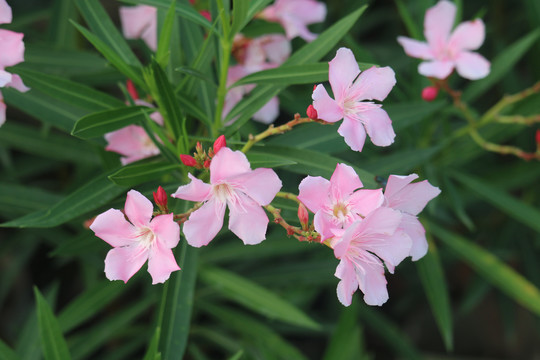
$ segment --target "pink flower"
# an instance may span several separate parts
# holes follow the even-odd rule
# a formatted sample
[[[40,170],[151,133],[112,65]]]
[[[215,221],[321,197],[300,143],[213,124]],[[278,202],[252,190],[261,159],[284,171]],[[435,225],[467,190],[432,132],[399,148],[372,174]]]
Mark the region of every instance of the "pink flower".
[[[307,25],[324,21],[326,14],[326,6],[324,3],[312,0],[276,0],[274,4],[264,9],[260,16],[268,21],[281,23],[289,40],[299,36],[309,42],[315,40],[317,35],[312,33],[308,30]]]
[[[142,127],[137,125],[130,125],[118,130],[105,134],[105,138],[108,143],[104,150],[115,152],[124,155],[120,158],[122,165],[125,165],[146,158],[157,155],[161,152],[159,149],[154,143]],[[163,119],[160,113],[156,111],[149,116],[153,120],[158,124],[163,125]],[[151,107],[153,106],[140,100],[136,100],[135,103],[139,105],[145,105]]]
[[[337,289],[337,295],[340,302],[346,306],[350,306],[352,299],[352,294],[359,288],[364,294],[364,301],[369,305],[381,305],[387,301],[388,295],[384,273],[384,264],[392,274],[395,268],[409,253],[411,245],[411,239],[402,231],[398,229],[402,216],[399,211],[384,207],[380,207],[372,212],[362,220],[356,221],[345,230],[341,238],[334,246],[334,255],[341,260],[334,275],[340,279]]]
[[[11,87],[16,89],[21,92],[25,92],[31,90],[24,85],[21,78],[17,74],[12,74],[6,71],[5,67],[13,66],[23,61],[24,61],[24,51],[25,49],[23,41],[24,34],[15,32],[8,30],[0,29],[0,87]],[[10,23],[12,20],[12,12],[10,7],[5,0],[0,0],[0,24],[5,23]],[[0,93],[0,126],[6,121],[6,106]]]
[[[298,199],[311,211],[315,213],[314,220],[315,229],[321,236],[321,242],[334,236],[336,231],[345,228],[357,220],[361,220],[361,216],[380,206],[384,200],[381,190],[356,190],[362,187],[363,185],[353,168],[345,164],[337,164],[335,171],[329,181],[321,177],[306,176],[299,185],[299,194]]]
[[[124,36],[128,39],[142,39],[152,51],[157,51],[157,10],[155,7],[144,5],[138,5],[131,7],[120,7],[119,11],[122,28]]]
[[[173,214],[159,215],[152,219],[153,207],[151,202],[140,193],[134,190],[130,190],[127,195],[124,211],[126,215],[119,210],[111,209],[97,216],[90,228],[94,234],[114,247],[108,253],[105,260],[105,272],[108,280],[120,280],[127,282],[142,266],[148,259],[148,271],[152,277],[152,284],[165,282],[170,276],[171,272],[181,270],[177,264],[171,249],[177,246],[180,238],[180,230],[178,225],[173,219]]]
[[[481,19],[460,23],[452,33],[451,32],[455,19],[456,6],[451,2],[443,0],[427,10],[424,22],[424,33],[427,43],[404,37],[398,37],[398,41],[403,47],[408,56],[428,60],[419,65],[418,72],[424,76],[444,79],[450,75],[455,67],[459,75],[467,79],[474,80],[483,78],[490,73],[490,64],[485,58],[470,50],[476,50],[482,45],[485,35],[485,26]]]
[[[385,200],[383,206],[391,208],[400,211],[403,215],[399,228],[405,232],[412,240],[412,246],[409,254],[413,261],[420,259],[427,253],[428,245],[425,235],[425,231],[417,216],[427,204],[431,200],[440,194],[440,189],[433,186],[426,180],[414,183],[411,182],[418,177],[415,173],[407,176],[403,176],[391,175],[388,180],[384,194]]]
[[[189,244],[196,247],[207,245],[217,234],[223,226],[223,220],[226,206],[229,208],[229,229],[235,234],[246,244],[257,244],[264,240],[269,220],[261,206],[268,205],[282,186],[280,179],[272,169],[262,168],[251,170],[250,165],[245,155],[241,152],[224,147],[213,158],[210,165],[210,184],[205,183],[189,174],[191,181],[188,185],[180,186],[172,196],[178,198],[191,201],[205,202],[200,208],[192,213],[184,225],[183,231]]]
[[[340,48],[335,57],[329,64],[329,80],[335,99],[330,98],[323,85],[318,85],[312,95],[313,105],[317,111],[319,118],[328,122],[337,122],[343,118],[343,122],[337,132],[343,136],[346,143],[355,151],[361,151],[365,142],[366,132],[370,137],[372,142],[378,146],[387,146],[393,143],[395,135],[392,126],[391,120],[386,112],[382,109],[380,104],[364,101],[373,99],[383,101],[396,83],[394,71],[388,67],[379,68],[373,67],[361,73],[355,58],[351,50],[346,48]]]

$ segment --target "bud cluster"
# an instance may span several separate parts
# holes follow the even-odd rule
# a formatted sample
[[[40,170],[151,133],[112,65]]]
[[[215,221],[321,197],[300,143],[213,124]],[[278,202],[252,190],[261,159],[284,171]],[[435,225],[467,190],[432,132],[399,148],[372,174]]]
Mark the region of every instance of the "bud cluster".
[[[203,148],[200,142],[197,142],[196,146],[196,150],[193,156],[184,154],[180,154],[180,159],[185,166],[194,167],[198,169],[208,169],[213,157],[217,154],[219,150],[226,146],[226,140],[224,135],[220,135],[215,141],[212,148],[209,148],[207,153]]]

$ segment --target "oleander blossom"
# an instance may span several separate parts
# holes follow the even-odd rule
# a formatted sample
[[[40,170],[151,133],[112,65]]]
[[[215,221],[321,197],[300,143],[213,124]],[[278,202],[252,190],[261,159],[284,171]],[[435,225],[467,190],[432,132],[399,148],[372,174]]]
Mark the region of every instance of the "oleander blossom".
[[[31,89],[27,88],[20,77],[5,70],[6,67],[13,66],[23,61],[25,48],[23,41],[24,34],[11,31],[10,30],[0,29],[0,88],[5,87],[11,87],[21,92],[25,92]],[[12,20],[12,12],[10,7],[5,0],[0,0],[0,24],[9,24]],[[6,121],[6,106],[3,100],[2,94],[0,92],[0,127]]]
[[[444,79],[450,75],[455,67],[460,76],[467,79],[474,80],[483,78],[490,73],[490,63],[482,56],[470,50],[477,50],[483,43],[485,36],[485,27],[481,18],[459,24],[452,32],[457,7],[451,2],[443,0],[427,10],[424,21],[424,35],[428,43],[401,36],[397,40],[403,47],[407,55],[427,61],[420,63],[418,70],[422,76]]]
[[[131,189],[127,194],[124,210],[125,214],[116,209],[110,209],[96,217],[90,228],[94,234],[114,247],[108,253],[105,260],[105,275],[110,280],[120,280],[127,282],[142,266],[148,259],[148,271],[151,275],[153,284],[165,282],[173,271],[180,270],[171,249],[177,246],[180,238],[180,232],[179,225],[174,221],[172,213],[152,217],[153,207],[152,203],[140,193]]]
[[[157,155],[161,152],[159,149],[145,131],[144,128],[138,125],[130,125],[118,130],[105,134],[105,138],[108,143],[104,150],[115,152],[123,155],[120,159],[123,166],[133,162],[146,158]],[[152,113],[149,117],[159,125],[163,125],[163,116],[157,111]],[[150,107],[154,107],[152,105],[141,100],[135,100],[136,104]]]
[[[396,83],[394,71],[389,67],[374,67],[361,72],[352,51],[346,48],[340,48],[334,58],[329,64],[329,80],[335,99],[331,98],[322,84],[317,86],[312,95],[314,107],[320,119],[333,123],[343,119],[338,131],[353,151],[361,151],[363,147],[367,133],[373,143],[378,146],[388,146],[393,143],[395,136],[391,120],[380,104],[365,100],[384,100]]]
[[[341,260],[336,269],[335,276],[340,279],[337,288],[337,295],[340,302],[347,307],[351,304],[353,293],[359,288],[364,295],[364,301],[369,305],[376,305],[380,306],[388,300],[387,282],[384,273],[385,265],[391,274],[398,264],[409,255],[412,242],[408,235],[399,228],[403,215],[399,211],[386,207],[380,207],[366,215],[364,219],[355,221],[345,229],[340,238],[333,246],[335,257]]]
[[[327,10],[325,4],[321,2],[312,0],[276,0],[274,4],[264,9],[259,16],[270,22],[278,22],[282,25],[289,40],[298,36],[304,39],[305,41],[310,42],[317,38],[317,35],[309,31],[308,25],[325,21]]]
[[[390,175],[385,189],[383,206],[397,210],[402,213],[402,220],[399,226],[412,240],[410,255],[413,261],[420,259],[427,253],[428,245],[425,235],[425,230],[417,217],[427,204],[431,200],[440,194],[441,190],[439,188],[432,185],[426,180],[413,183],[411,182],[419,177],[415,173],[407,176]]]
[[[308,176],[302,180],[299,186],[299,193],[298,198],[308,209],[314,213],[314,225],[315,229],[321,236],[321,241],[332,238],[337,230],[345,228],[357,220],[361,220],[364,215],[370,212],[374,209],[382,205],[384,198],[381,189],[373,190],[363,189],[359,190],[363,185],[360,179],[352,167],[345,164],[337,164],[336,168],[330,180],[327,180],[319,176],[317,177]]]
[[[183,231],[187,241],[191,246],[200,247],[206,245],[215,237],[222,227],[226,207],[229,207],[229,229],[246,244],[258,244],[265,239],[267,227],[269,220],[262,207],[270,203],[281,188],[282,184],[276,173],[272,169],[264,168],[259,168],[252,170],[246,156],[242,153],[223,146],[213,158],[210,165],[210,185],[189,174],[191,181],[188,185],[180,186],[172,196],[176,198],[192,201],[203,202],[202,206],[191,214],[183,226]]]
[[[120,19],[123,33],[127,39],[142,39],[152,51],[157,51],[157,9],[154,7],[146,5],[136,5],[138,6],[122,7],[119,8]]]

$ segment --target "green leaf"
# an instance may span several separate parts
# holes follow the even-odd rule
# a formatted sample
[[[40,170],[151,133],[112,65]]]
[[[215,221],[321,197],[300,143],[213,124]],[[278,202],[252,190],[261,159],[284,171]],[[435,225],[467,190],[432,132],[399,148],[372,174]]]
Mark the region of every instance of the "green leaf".
[[[515,42],[509,46],[494,59],[491,66],[491,70],[489,75],[483,79],[475,81],[463,92],[463,99],[470,102],[486,92],[510,70],[514,68],[514,66],[525,54],[536,41],[540,35],[540,29],[536,29]]]
[[[50,75],[41,72],[25,69],[18,68],[16,71],[22,78],[27,86],[37,89],[53,97],[75,106],[94,111],[110,109],[124,106],[122,101],[102,92],[89,87],[58,76]]]
[[[432,311],[438,326],[444,342],[446,350],[450,352],[453,348],[453,333],[452,316],[449,297],[446,280],[444,276],[443,270],[435,243],[428,238],[429,245],[427,254],[421,259],[416,262],[417,267],[421,281]]]
[[[264,153],[248,152],[246,155],[252,168],[257,168],[262,167],[273,168],[281,166],[292,165],[296,164],[296,162],[285,158],[281,156],[277,156],[272,154]]]
[[[540,233],[540,211],[533,207],[514,198],[503,191],[488,184],[488,183],[466,174],[457,172],[453,172],[451,176],[485,200],[503,212],[512,217],[516,220],[528,226],[534,230]]]
[[[450,232],[430,222],[430,231],[448,247],[452,250],[465,262],[487,281],[520,304],[540,317],[540,292],[538,288],[510,267],[502,262],[496,257],[488,251],[460,236]]]
[[[405,25],[410,36],[414,39],[420,40],[421,39],[419,26],[416,21],[414,21],[407,7],[402,0],[395,0],[396,5],[401,18]]]
[[[178,15],[188,20],[204,27],[208,29],[208,30],[212,30],[212,26],[208,20],[203,16],[196,11],[193,6],[189,5],[190,6],[180,3],[176,3],[176,11]],[[120,0],[126,3],[129,3],[137,5],[142,4],[150,5],[156,7],[168,9],[170,5],[170,0]]]
[[[254,311],[273,319],[277,319],[287,323],[315,330],[320,329],[320,325],[310,318],[300,310],[274,293],[245,278],[230,272],[217,268],[201,270],[201,279],[206,283],[214,287],[225,296],[238,303]]]
[[[46,209],[52,203],[59,201],[60,197],[38,188],[34,188],[17,184],[13,184],[5,182],[0,182],[0,210],[7,213],[18,214],[25,214],[32,211]]]
[[[36,287],[34,287],[34,292],[36,300],[38,324],[39,324],[39,333],[43,354],[46,360],[66,360],[71,358],[66,341],[61,331],[57,320],[47,302]]]
[[[148,348],[143,359],[144,360],[156,360],[161,359],[161,352],[160,354],[159,349],[160,331],[160,327],[157,327],[155,331],[154,335],[151,340]]]
[[[109,62],[128,78],[144,89],[146,89],[146,85],[141,76],[139,68],[135,67],[128,63],[109,46],[98,37],[87,29],[72,21],[72,23],[79,31]]]
[[[250,1],[240,0],[233,0],[232,26],[230,32],[230,39],[232,40],[237,33],[240,32],[250,19],[247,17],[249,12],[250,5]]]
[[[168,64],[169,60],[171,43],[171,37],[174,23],[176,16],[175,10],[176,0],[173,0],[168,10],[162,27],[160,32],[157,50],[156,55],[156,62],[164,67]]]
[[[321,176],[329,178],[335,170],[337,164],[344,161],[338,158],[334,157],[315,151],[304,149],[299,149],[291,147],[267,145],[263,147],[255,147],[250,149],[249,153],[265,154],[269,154],[277,159],[280,157],[285,160],[292,161],[297,164],[284,168],[290,171],[302,174],[309,174],[313,176]],[[355,166],[351,165],[358,175],[366,188],[373,188],[379,187],[374,180],[374,175]]]
[[[17,68],[30,69],[42,73],[51,74],[67,77],[81,75],[92,75],[97,73],[101,73],[108,70],[108,63],[101,57],[94,52],[76,50],[60,50],[42,46],[29,44],[25,44],[24,62],[17,66]],[[73,25],[69,24],[70,28]]]
[[[193,298],[197,272],[198,249],[189,246],[186,241],[182,241],[176,252],[180,251],[179,259],[178,263],[182,270],[173,273],[170,278],[164,286],[161,305],[157,324],[161,328],[160,345],[159,347],[164,359],[182,358],[186,350],[188,337],[190,330],[190,323],[193,304]]]
[[[362,334],[359,322],[358,321],[358,302],[354,301],[349,307],[342,307],[340,317],[336,327],[332,333],[332,336],[324,354],[323,360],[356,360],[366,358],[366,354],[363,354],[361,343]]]
[[[110,182],[107,176],[110,174],[102,174],[89,182],[51,207],[50,209],[32,213],[17,219],[1,224],[0,227],[18,227],[23,228],[27,227],[42,228],[54,227],[64,223],[104,205],[117,196],[125,191],[125,188],[116,185]]]
[[[76,5],[90,28],[97,38],[110,49],[126,64],[137,67],[141,67],[141,64],[138,59],[132,51],[121,33],[120,33],[99,1],[91,0],[75,0]]]
[[[279,67],[261,71],[248,75],[239,80],[230,87],[234,87],[249,84],[271,84],[275,85],[312,84],[328,81],[328,62],[322,63],[301,64],[291,65],[283,65]],[[358,63],[360,68],[362,71],[374,66],[374,64]]]
[[[318,36],[316,40],[305,45],[284,62],[283,66],[309,64],[319,60],[335,46],[344,35],[348,32],[365,10],[367,6],[363,6],[340,20]],[[253,90],[248,97],[239,102],[229,113],[224,122],[225,123],[237,118],[233,124],[227,128],[225,134],[228,137],[240,129],[252,116],[255,113],[274,96],[275,96],[286,86],[282,85],[260,85]]]
[[[123,167],[108,177],[108,178],[116,184],[128,187],[132,187],[145,182],[155,180],[164,175],[169,174],[173,171],[180,170],[180,164],[172,164],[168,162],[159,161],[159,162],[129,164]]]
[[[77,14],[74,4],[71,0],[55,0],[49,25],[49,36],[55,48],[76,48],[76,34],[68,19],[75,18]],[[26,60],[26,52],[25,54],[25,62]]]
[[[20,359],[17,355],[14,350],[13,350],[6,344],[4,342],[1,338],[0,340],[0,358],[4,359],[5,360],[18,360]]]
[[[389,320],[375,307],[372,308],[362,303],[359,307],[359,311],[361,322],[374,331],[387,345],[395,351],[399,358],[418,360],[423,359],[410,342],[405,334],[401,332],[395,324]]]
[[[157,110],[142,106],[124,106],[122,107],[94,113],[83,117],[76,122],[72,130],[71,134],[82,139],[88,139],[102,136],[108,133],[132,124],[144,121],[146,114]]]
[[[63,332],[68,332],[82,324],[89,319],[93,317],[109,305],[113,301],[125,292],[126,286],[118,282],[111,282],[107,280],[101,282],[87,290],[72,301],[62,310],[58,316],[58,321]],[[100,241],[95,236],[93,240]]]

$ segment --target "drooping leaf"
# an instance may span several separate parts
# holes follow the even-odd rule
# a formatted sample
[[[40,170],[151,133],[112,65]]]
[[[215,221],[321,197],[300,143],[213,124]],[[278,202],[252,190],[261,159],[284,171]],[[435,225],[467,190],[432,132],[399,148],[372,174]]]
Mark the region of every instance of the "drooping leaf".
[[[82,139],[88,139],[102,136],[108,133],[129,125],[138,123],[145,120],[145,114],[155,111],[154,109],[142,106],[123,106],[123,107],[97,112],[83,117],[76,122],[72,130],[71,134]]]
[[[109,179],[118,185],[129,187],[132,187],[145,182],[155,180],[164,175],[169,174],[173,171],[180,170],[180,165],[161,161],[155,162],[130,164],[123,167],[116,172],[109,176]]]

